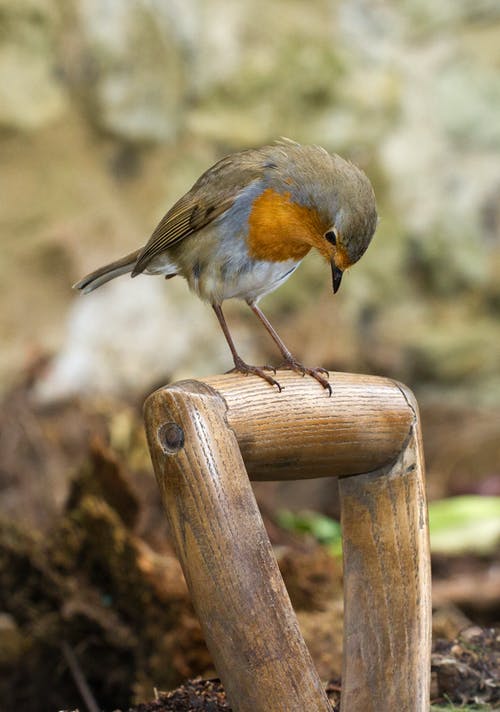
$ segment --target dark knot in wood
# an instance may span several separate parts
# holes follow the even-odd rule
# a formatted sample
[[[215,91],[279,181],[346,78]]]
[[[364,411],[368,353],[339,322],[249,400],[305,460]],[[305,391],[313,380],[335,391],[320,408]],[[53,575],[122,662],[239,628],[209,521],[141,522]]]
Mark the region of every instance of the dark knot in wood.
[[[171,422],[167,423],[163,423],[158,429],[157,433],[160,446],[165,454],[173,454],[179,451],[184,445],[184,433],[181,427],[175,423]]]

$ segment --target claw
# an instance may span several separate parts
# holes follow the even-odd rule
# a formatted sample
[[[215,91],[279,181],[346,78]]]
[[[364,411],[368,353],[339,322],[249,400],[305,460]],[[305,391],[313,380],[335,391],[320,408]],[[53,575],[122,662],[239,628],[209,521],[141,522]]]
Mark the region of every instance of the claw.
[[[276,368],[269,366],[258,367],[247,364],[242,360],[235,361],[235,367],[226,373],[241,373],[248,376],[250,374],[258,376],[264,380],[272,386],[277,386],[280,393],[283,389],[283,388],[278,381],[266,373],[265,370],[271,370],[276,374]]]
[[[276,373],[276,368],[270,365],[266,364],[267,365],[263,365],[261,368],[266,371],[272,371],[275,375]]]
[[[288,369],[299,373],[303,376],[308,375],[312,377],[321,384],[324,389],[328,391],[330,397],[332,394],[332,388],[328,380],[321,375],[322,374],[330,375],[326,369],[320,367],[310,368],[305,366],[294,359],[290,359],[285,361],[279,368]]]

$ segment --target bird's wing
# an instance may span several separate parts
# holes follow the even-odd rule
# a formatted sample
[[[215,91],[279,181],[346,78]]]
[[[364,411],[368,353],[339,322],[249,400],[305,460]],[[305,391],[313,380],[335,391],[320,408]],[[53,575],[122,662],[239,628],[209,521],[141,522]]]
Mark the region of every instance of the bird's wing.
[[[261,166],[254,151],[244,151],[236,156],[232,155],[222,159],[203,174],[193,186],[166,214],[155,229],[148,242],[140,252],[132,273],[134,277],[142,272],[155,257],[190,235],[206,226],[231,207],[235,200],[245,187],[261,176]]]

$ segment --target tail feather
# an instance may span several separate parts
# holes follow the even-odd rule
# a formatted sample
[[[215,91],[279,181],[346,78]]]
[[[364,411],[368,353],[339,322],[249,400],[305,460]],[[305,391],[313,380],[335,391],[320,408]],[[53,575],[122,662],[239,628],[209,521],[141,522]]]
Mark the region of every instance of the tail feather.
[[[97,269],[87,275],[73,286],[73,288],[80,291],[84,294],[90,293],[90,292],[118,276],[132,272],[134,266],[137,260],[140,250],[138,250],[118,260]]]

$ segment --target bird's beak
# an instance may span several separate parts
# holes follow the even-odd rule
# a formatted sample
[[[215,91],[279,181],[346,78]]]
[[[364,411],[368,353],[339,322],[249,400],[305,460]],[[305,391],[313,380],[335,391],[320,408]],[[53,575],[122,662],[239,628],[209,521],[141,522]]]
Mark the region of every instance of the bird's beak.
[[[341,282],[343,274],[343,272],[335,263],[333,259],[331,261],[332,275],[333,289],[334,295],[340,287]]]

